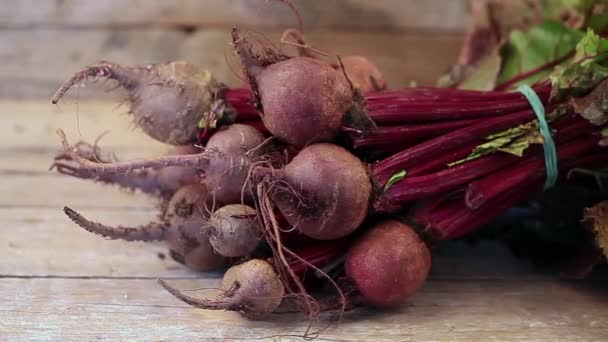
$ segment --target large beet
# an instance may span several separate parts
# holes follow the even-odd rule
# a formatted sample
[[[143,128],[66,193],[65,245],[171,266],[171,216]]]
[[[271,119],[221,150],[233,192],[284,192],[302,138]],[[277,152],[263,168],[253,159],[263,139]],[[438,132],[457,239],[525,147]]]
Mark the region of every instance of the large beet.
[[[304,148],[284,169],[272,172],[271,178],[275,185],[271,193],[272,198],[281,213],[290,224],[300,230],[303,234],[316,239],[323,240],[335,239],[346,236],[355,230],[362,222],[366,216],[372,189],[371,183],[364,164],[348,151],[338,146],[329,144],[316,144]]]
[[[421,287],[426,279],[431,265],[431,255],[426,245],[412,228],[401,222],[390,220],[376,225],[367,232],[352,246],[347,255],[345,263],[346,274],[355,284],[364,302],[370,305],[381,307],[394,306],[402,303]]]

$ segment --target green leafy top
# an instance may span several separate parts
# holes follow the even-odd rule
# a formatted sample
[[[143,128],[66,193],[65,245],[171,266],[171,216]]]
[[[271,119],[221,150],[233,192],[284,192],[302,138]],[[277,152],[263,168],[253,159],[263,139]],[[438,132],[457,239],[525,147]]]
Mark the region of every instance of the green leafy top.
[[[596,86],[608,76],[608,40],[602,38],[591,29],[588,29],[587,33],[579,42],[576,47],[575,55],[567,66],[559,67],[553,72],[550,78],[553,85],[554,94],[560,97],[568,95],[575,96],[581,96],[587,93]]]
[[[452,72],[441,79],[439,84],[466,89],[486,90],[499,89],[512,89],[522,84],[531,84],[548,76],[556,66],[563,64],[570,58],[576,45],[583,37],[585,29],[591,29],[595,32],[604,33],[608,32],[608,0],[531,0],[527,1],[501,0],[482,0],[474,2],[472,19],[459,60],[459,64]]]

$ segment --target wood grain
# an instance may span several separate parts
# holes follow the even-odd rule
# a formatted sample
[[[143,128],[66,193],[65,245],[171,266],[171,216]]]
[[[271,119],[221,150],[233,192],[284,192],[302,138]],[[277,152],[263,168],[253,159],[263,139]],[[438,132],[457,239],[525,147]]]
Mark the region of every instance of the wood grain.
[[[107,60],[129,65],[165,62],[175,60],[186,60],[211,70],[217,79],[232,86],[241,85],[239,63],[231,51],[229,29],[216,29],[202,30],[189,34],[173,30],[151,28],[145,29],[71,30],[60,29],[0,30],[0,46],[12,48],[0,48],[0,58],[3,62],[0,75],[4,82],[0,86],[0,98],[33,97],[49,99],[56,89],[68,78],[83,67],[99,60]],[[403,87],[415,81],[421,84],[434,84],[437,78],[455,61],[462,38],[460,34],[446,33],[398,33],[338,32],[315,30],[308,33],[308,41],[316,48],[333,55],[362,54],[373,60],[384,73],[391,87]],[[91,90],[87,87],[71,90],[69,98],[105,97],[101,85]],[[275,32],[261,31],[272,42],[278,42],[281,35]]]
[[[249,321],[234,313],[206,311],[188,307],[172,297],[158,286],[154,280],[117,279],[10,279],[0,279],[0,293],[16,295],[6,297],[0,310],[2,335],[9,340],[127,340],[150,341],[199,340],[242,340],[261,339],[267,341],[291,341],[301,340],[289,335],[301,335],[306,325],[305,319],[297,315],[276,314],[266,321]],[[390,311],[360,310],[347,314],[340,324],[332,326],[321,335],[318,341],[456,341],[603,341],[608,327],[608,316],[605,309],[608,299],[603,289],[566,283],[509,281],[505,282],[475,282],[430,282],[403,307]],[[217,286],[217,281],[210,279],[170,281],[181,289],[208,288]],[[322,320],[315,327],[325,326],[328,321]],[[205,295],[202,290],[191,295]],[[568,310],[563,310],[563,303],[568,303]]]
[[[22,28],[42,26],[65,27],[103,27],[159,25],[186,25],[196,27],[230,27],[234,25],[244,25],[262,27],[278,27],[293,26],[296,22],[292,12],[283,4],[271,1],[267,4],[264,0],[164,0],[151,2],[144,0],[108,0],[104,1],[86,0],[41,1],[31,0],[6,0],[0,10],[0,25],[9,28]],[[400,30],[406,28],[442,30],[462,30],[467,20],[467,0],[428,0],[424,1],[410,0],[380,0],[376,1],[360,0],[292,0],[293,4],[298,8],[307,29],[322,28],[369,31],[374,30]]]

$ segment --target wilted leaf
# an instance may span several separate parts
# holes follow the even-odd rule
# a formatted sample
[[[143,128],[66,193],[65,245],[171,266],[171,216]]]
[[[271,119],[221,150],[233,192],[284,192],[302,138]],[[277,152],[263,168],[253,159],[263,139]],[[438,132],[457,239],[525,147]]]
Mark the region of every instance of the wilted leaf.
[[[571,62],[567,65],[556,69],[551,75],[551,79],[554,95],[560,97],[568,95],[577,96],[583,96],[596,86],[608,76],[608,41],[602,38],[590,29],[587,33],[576,46],[576,52]]]
[[[596,243],[602,251],[607,258],[608,256],[608,201],[604,201],[592,207],[585,210],[584,217],[583,221],[588,224],[591,228],[595,236]]]

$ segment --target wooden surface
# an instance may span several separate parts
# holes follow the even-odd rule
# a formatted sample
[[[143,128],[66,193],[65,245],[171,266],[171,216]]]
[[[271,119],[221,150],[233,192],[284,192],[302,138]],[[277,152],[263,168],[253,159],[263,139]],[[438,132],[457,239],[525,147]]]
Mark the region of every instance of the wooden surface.
[[[142,195],[124,193],[114,188],[63,177],[46,170],[58,144],[55,128],[64,128],[72,142],[81,138],[91,141],[106,129],[112,130],[102,141],[102,146],[113,149],[121,159],[149,156],[163,152],[164,147],[147,139],[143,134],[129,127],[130,119],[111,103],[83,101],[58,107],[44,102],[0,101],[0,127],[4,128],[0,140],[0,269],[0,335],[2,340],[19,341],[83,341],[100,340],[123,341],[180,341],[235,340],[290,341],[303,332],[306,322],[301,316],[284,314],[272,316],[270,320],[258,322],[247,321],[235,313],[203,311],[186,306],[169,295],[156,284],[155,278],[165,278],[181,289],[211,288],[217,285],[219,274],[197,274],[189,271],[167,258],[158,258],[166,252],[162,245],[103,240],[80,229],[66,219],[60,210],[63,205],[69,205],[96,219],[110,223],[143,223],[155,216],[155,201]],[[425,287],[404,306],[391,311],[357,310],[346,315],[340,324],[335,323],[319,337],[318,341],[605,341],[608,337],[608,274],[599,272],[590,280],[579,282],[561,281],[536,269],[524,261],[513,259],[502,247],[489,244],[474,246],[452,243],[435,250],[432,274]],[[315,326],[320,327],[329,322],[323,319]]]
[[[229,30],[234,24],[261,33],[276,42],[282,31],[295,25],[296,21],[286,6],[276,1],[258,0],[113,0],[109,1],[87,0],[5,0],[0,7],[0,75],[0,98],[47,98],[69,76],[84,66],[100,60],[109,60],[129,65],[184,59],[210,69],[218,79],[233,85],[240,83],[233,70],[239,70],[230,47]],[[309,44],[332,55],[363,54],[378,64],[392,86],[402,86],[414,81],[424,84],[434,84],[436,73],[445,71],[456,58],[467,18],[467,0],[328,0],[295,0],[295,4],[302,14]],[[98,97],[100,93],[81,89],[81,97]]]

